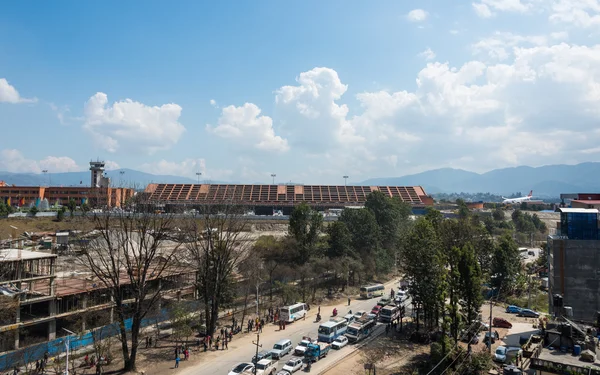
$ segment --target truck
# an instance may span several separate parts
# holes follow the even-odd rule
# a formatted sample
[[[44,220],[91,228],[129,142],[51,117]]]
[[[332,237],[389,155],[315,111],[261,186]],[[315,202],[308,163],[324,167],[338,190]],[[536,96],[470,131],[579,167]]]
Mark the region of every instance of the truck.
[[[309,344],[314,343],[312,342],[316,341],[307,336],[303,336],[302,339],[295,348],[294,353],[295,355],[300,356],[304,356],[304,354]]]
[[[330,349],[330,344],[324,343],[310,343],[307,348],[304,354],[306,361],[315,362],[327,356]]]
[[[350,324],[347,329],[345,335],[348,339],[350,343],[354,343],[359,341],[368,336],[369,336],[376,324],[376,319],[371,319],[365,316],[365,317],[359,319]]]
[[[382,308],[379,314],[379,318],[381,322],[385,323],[389,323],[399,318],[400,316],[400,307],[393,305],[387,305]]]

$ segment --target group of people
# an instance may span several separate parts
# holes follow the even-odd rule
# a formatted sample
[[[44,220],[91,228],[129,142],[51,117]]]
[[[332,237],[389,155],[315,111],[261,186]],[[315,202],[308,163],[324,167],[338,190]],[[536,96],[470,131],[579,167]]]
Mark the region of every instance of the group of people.
[[[265,320],[263,319],[259,319],[259,317],[254,318],[256,319],[249,319],[247,325],[248,333],[252,332],[256,327],[256,333],[262,333],[262,328],[263,328],[265,324]]]
[[[190,352],[189,347],[185,344],[180,345],[182,346],[176,346],[175,351],[175,368],[178,368],[180,360],[189,360]]]

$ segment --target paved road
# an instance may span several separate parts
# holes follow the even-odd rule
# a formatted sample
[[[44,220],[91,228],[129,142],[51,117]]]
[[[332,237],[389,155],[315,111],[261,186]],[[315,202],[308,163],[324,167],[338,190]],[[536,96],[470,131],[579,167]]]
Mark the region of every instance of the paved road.
[[[209,353],[201,362],[191,367],[179,369],[178,373],[182,375],[214,375],[227,374],[231,368],[241,362],[249,362],[255,353],[257,348],[251,342],[256,340],[256,334],[235,338],[229,345],[229,350]],[[316,306],[312,306],[306,320],[301,320],[286,326],[285,331],[279,331],[277,326],[271,324],[264,328],[259,340],[263,346],[259,350],[270,350],[277,341],[286,338],[290,339],[295,347],[303,336],[317,337],[318,323],[314,322],[317,310]],[[316,363],[311,372],[317,374],[334,362],[355,351],[355,345],[348,345],[338,351],[331,350],[327,358]],[[345,315],[350,308],[353,312],[361,310],[369,310],[376,304],[377,298],[367,300],[353,300],[348,308],[347,304],[337,306],[339,314]],[[321,312],[324,320],[328,320],[332,311],[333,307],[322,307]],[[279,371],[291,356],[289,354],[279,360],[277,370]],[[386,284],[386,294],[392,286],[397,291],[397,281]],[[409,309],[406,315],[410,315]]]

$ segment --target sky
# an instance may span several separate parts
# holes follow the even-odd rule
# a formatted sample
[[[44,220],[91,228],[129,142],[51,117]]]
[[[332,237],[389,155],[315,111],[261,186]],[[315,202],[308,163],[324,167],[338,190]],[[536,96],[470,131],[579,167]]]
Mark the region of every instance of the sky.
[[[600,65],[600,0],[464,0],[376,1],[341,0],[288,2],[276,1],[123,1],[66,2],[2,1],[0,9],[0,171],[50,173],[86,170],[91,159],[105,160],[109,169],[130,168],[146,172],[195,178],[198,171],[208,180],[269,183],[274,173],[278,182],[341,184],[345,175],[351,184],[371,178],[400,176],[437,168],[452,167],[478,172],[521,165],[573,164],[600,160]]]

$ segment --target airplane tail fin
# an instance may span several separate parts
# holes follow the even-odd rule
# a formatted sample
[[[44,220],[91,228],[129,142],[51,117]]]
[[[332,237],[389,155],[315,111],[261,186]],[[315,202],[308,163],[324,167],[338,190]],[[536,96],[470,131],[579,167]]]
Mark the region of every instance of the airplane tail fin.
[[[532,192],[534,191],[531,190],[528,195],[528,197],[532,197]]]

